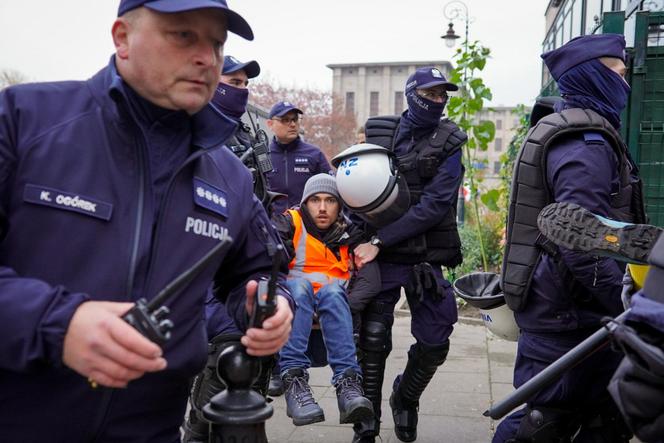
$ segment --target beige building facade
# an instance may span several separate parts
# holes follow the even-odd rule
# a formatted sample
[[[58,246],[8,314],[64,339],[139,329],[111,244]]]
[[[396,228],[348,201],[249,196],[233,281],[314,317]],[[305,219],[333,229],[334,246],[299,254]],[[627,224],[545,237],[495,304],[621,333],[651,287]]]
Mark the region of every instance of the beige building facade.
[[[347,111],[355,114],[358,127],[363,125],[369,117],[379,115],[391,115],[400,114],[407,106],[404,94],[404,88],[407,79],[417,68],[429,66],[437,67],[447,78],[452,67],[451,63],[447,61],[420,61],[418,62],[360,63],[348,64],[331,64],[326,66],[333,70],[333,94],[341,98]]]
[[[490,142],[487,151],[477,151],[477,162],[476,167],[482,168],[484,180],[480,187],[482,189],[489,189],[496,188],[499,184],[501,163],[500,158],[506,151],[514,135],[519,124],[519,117],[514,113],[517,107],[503,106],[496,106],[483,110],[478,116],[478,120],[483,121],[491,121],[495,124],[496,130],[494,141]]]

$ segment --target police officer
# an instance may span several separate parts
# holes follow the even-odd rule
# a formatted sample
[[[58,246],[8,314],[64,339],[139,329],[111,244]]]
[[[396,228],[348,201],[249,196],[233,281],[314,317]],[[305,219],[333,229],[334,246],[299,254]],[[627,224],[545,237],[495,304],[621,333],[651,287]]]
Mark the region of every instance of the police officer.
[[[405,178],[410,192],[410,205],[399,218],[377,229],[371,240],[356,247],[355,253],[360,266],[378,257],[381,277],[381,291],[364,311],[360,333],[361,365],[363,371],[365,395],[373,401],[376,418],[355,425],[355,442],[374,442],[380,430],[381,393],[386,359],[391,349],[390,331],[394,320],[393,312],[402,288],[406,288],[412,317],[412,332],[416,340],[408,352],[408,362],[403,373],[394,380],[390,403],[395,424],[395,432],[400,441],[415,441],[417,434],[418,408],[419,398],[438,367],[445,361],[449,347],[449,337],[458,316],[450,283],[443,278],[441,266],[454,267],[462,262],[460,243],[456,225],[455,204],[464,171],[461,160],[461,147],[467,138],[455,124],[447,119],[441,120],[449,92],[459,88],[448,81],[436,67],[419,68],[408,79],[405,89],[408,107],[399,119],[392,137],[374,137],[376,122],[371,119],[366,124],[367,143],[376,143],[393,150],[399,160],[399,169]]]
[[[254,184],[254,192],[270,214],[270,205],[275,197],[274,193],[269,192],[267,174],[272,168],[269,158],[267,134],[255,126],[253,135],[250,126],[241,119],[247,110],[249,92],[248,88],[250,79],[257,77],[260,73],[260,65],[254,60],[243,63],[232,56],[225,56],[220,81],[211,103],[225,115],[237,122],[238,126],[232,137],[226,142],[227,146],[238,156],[252,173]]]
[[[246,300],[255,294],[256,278],[269,273],[271,262],[266,249],[266,238],[277,238],[261,205],[252,198],[252,183],[246,169],[222,143],[234,131],[234,123],[208,105],[218,82],[227,30],[251,40],[253,35],[248,23],[221,0],[164,2],[160,1],[122,0],[112,30],[116,51],[108,65],[87,81],[20,85],[0,91],[0,186],[3,238],[0,247],[0,383],[0,441],[179,442],[179,428],[185,410],[189,379],[201,369],[207,352],[203,307],[204,296],[218,270],[220,276],[217,290],[241,331],[246,329]],[[228,253],[216,263],[211,263],[179,294],[167,300],[174,326],[170,340],[158,347],[120,318],[140,296],[149,299],[214,247],[226,233],[235,240]],[[259,329],[248,329],[241,339],[251,355],[271,355],[287,340],[291,315],[286,294],[279,298],[277,313]]]
[[[612,257],[630,264],[623,282],[623,303],[630,308],[621,322],[613,322],[611,330],[614,347],[626,354],[609,383],[608,390],[630,428],[642,442],[664,442],[664,290],[664,242],[663,229],[652,225],[624,223],[599,216],[578,205],[570,203],[553,203],[545,208],[538,218],[538,224],[543,235],[557,245],[575,251]],[[651,266],[644,265],[647,261]]]
[[[275,214],[283,213],[286,209],[299,204],[306,181],[311,177],[319,173],[329,173],[331,168],[327,160],[318,147],[303,141],[299,134],[301,121],[300,116],[304,112],[288,101],[280,101],[273,106],[269,113],[268,127],[273,131],[274,137],[270,145],[270,153],[273,167],[273,171],[267,175],[271,191],[288,195],[288,199],[274,201],[273,209]]]
[[[219,109],[223,114],[237,122],[238,126],[234,134],[225,144],[235,152],[246,151],[252,144],[251,128],[240,120],[247,110],[249,94],[249,80],[257,77],[260,73],[260,65],[254,60],[243,63],[231,55],[224,56],[224,62],[218,85],[212,99],[211,104]]]
[[[604,316],[614,317],[622,311],[621,296],[623,269],[615,260],[573,251],[553,245],[538,235],[536,219],[542,207],[552,202],[576,203],[601,216],[628,222],[642,222],[645,218],[637,171],[619,134],[620,114],[626,104],[630,89],[624,78],[624,36],[606,34],[579,37],[541,56],[558,85],[563,100],[557,104],[554,113],[541,119],[531,130],[518,156],[513,180],[507,232],[507,243],[502,275],[505,297],[521,330],[514,372],[514,385],[518,387],[596,330]],[[493,442],[568,441],[576,434],[575,441],[628,442],[630,435],[605,388],[620,360],[619,354],[606,347],[575,367],[553,386],[540,391],[525,407],[506,418],[497,428]]]

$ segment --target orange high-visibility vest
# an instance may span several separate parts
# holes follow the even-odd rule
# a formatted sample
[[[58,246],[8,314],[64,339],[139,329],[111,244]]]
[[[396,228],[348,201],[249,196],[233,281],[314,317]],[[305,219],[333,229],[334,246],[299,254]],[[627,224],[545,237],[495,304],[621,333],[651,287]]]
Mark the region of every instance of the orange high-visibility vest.
[[[345,286],[350,277],[349,266],[350,260],[347,244],[339,248],[340,259],[318,239],[308,234],[300,213],[296,210],[288,209],[293,221],[295,230],[293,240],[295,251],[295,256],[289,264],[289,273],[288,278],[305,278],[311,282],[315,293],[323,286],[335,282]]]

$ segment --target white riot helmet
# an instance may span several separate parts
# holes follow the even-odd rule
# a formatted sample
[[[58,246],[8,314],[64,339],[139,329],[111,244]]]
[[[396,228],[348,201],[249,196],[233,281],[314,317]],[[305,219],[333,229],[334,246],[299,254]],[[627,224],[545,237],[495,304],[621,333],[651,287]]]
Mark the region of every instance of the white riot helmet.
[[[344,203],[349,209],[375,228],[380,228],[394,221],[403,215],[410,205],[410,198],[406,182],[399,173],[394,162],[394,154],[382,146],[365,143],[352,146],[335,156],[332,160],[332,164],[337,167],[336,182],[339,193]]]
[[[461,277],[454,281],[453,286],[454,292],[471,305],[479,309],[483,321],[486,328],[494,334],[499,337],[509,341],[518,341],[519,329],[515,321],[513,313],[505,303],[504,295],[500,286],[500,276],[494,273],[476,272]]]

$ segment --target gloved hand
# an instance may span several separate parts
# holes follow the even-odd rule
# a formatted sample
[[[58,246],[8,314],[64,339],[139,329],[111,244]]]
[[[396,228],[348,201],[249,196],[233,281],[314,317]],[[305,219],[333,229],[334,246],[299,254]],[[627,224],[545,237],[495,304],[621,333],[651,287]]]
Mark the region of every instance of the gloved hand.
[[[635,292],[634,283],[629,267],[626,267],[625,273],[623,277],[622,282],[621,300],[623,304],[624,309],[628,309],[630,305],[632,295]]]

